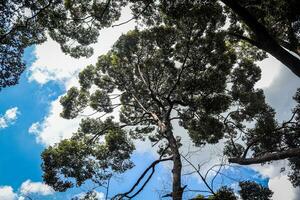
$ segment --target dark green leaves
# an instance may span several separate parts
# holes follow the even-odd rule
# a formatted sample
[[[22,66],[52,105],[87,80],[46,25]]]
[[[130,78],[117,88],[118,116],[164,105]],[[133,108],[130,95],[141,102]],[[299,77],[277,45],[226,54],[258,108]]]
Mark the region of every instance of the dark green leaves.
[[[241,189],[239,192],[240,195],[243,200],[271,200],[273,193],[269,188],[265,187],[254,182],[248,181],[244,181],[246,182],[240,182],[239,185]]]
[[[76,117],[79,113],[80,112],[82,112],[87,105],[88,95],[88,93],[83,91],[79,91],[77,88],[73,87],[67,92],[67,94],[60,99],[60,102],[63,107],[63,112],[62,110],[61,116],[67,119],[71,119]]]
[[[119,126],[108,119],[104,122],[98,121],[98,123],[92,119],[86,119],[81,122],[78,132],[70,139],[64,140],[52,147],[48,147],[42,154],[43,163],[42,167],[44,172],[43,176],[46,183],[53,187],[56,190],[63,191],[75,185],[78,186],[82,185],[87,180],[92,180],[98,183],[102,184],[114,173],[121,173],[133,166],[132,162],[129,159],[134,147],[130,140],[126,137],[126,132],[122,130]],[[105,137],[100,137],[105,134]],[[105,141],[101,142],[102,138]]]
[[[95,111],[108,113],[113,111],[112,104],[111,105],[111,100],[106,92],[100,90],[96,90],[92,95],[91,93],[90,100],[90,105]]]

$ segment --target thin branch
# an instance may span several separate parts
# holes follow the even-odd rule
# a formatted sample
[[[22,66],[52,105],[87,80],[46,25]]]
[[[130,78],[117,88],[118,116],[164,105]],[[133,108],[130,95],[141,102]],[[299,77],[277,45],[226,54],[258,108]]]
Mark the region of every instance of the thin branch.
[[[32,16],[26,19],[25,24],[26,25],[17,25],[11,28],[11,30],[10,30],[6,33],[2,35],[1,34],[0,41],[4,40],[5,37],[11,33],[19,28],[26,27],[27,27],[29,22],[36,17],[45,10],[49,7],[51,6],[52,2],[52,0],[50,0],[47,5],[43,7]]]
[[[144,171],[135,183],[128,192],[127,192],[120,194],[117,195],[112,198],[113,199],[122,199],[122,197],[132,198],[136,196],[143,190],[146,185],[150,180],[155,171],[155,166],[161,162],[168,161],[173,159],[173,157],[171,157],[167,158],[159,159],[155,161],[144,170]],[[150,170],[152,170],[151,173],[143,184],[138,191],[131,195],[130,195],[134,190],[140,183],[144,178]]]
[[[181,154],[181,155],[184,159],[185,161],[189,163],[192,167],[192,168],[196,169],[195,170],[202,180],[211,193],[215,195],[215,192],[213,190],[209,185],[206,180],[200,172],[199,169],[196,168],[194,164],[189,161],[186,157]]]
[[[131,18],[125,21],[118,24],[112,25],[112,29],[114,27],[121,26],[130,22],[134,20],[137,20],[146,10],[150,5],[152,2],[153,1],[149,1],[149,2],[145,7],[138,15],[134,16]]]

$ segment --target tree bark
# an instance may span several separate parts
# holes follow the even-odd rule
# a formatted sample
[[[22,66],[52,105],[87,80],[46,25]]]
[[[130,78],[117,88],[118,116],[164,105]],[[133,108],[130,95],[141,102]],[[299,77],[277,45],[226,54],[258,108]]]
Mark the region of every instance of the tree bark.
[[[172,173],[173,177],[172,194],[172,199],[175,200],[182,200],[183,191],[184,189],[181,185],[181,178],[182,166],[181,157],[179,152],[179,148],[175,138],[172,132],[170,131],[168,134],[168,139],[172,153],[173,159],[173,166]]]
[[[279,44],[273,36],[271,35],[263,24],[259,23],[255,17],[249,13],[247,9],[243,7],[235,0],[221,0],[225,5],[232,9],[234,13],[238,15],[245,24],[252,30],[256,37],[255,40],[256,44],[255,46],[269,53],[281,62],[287,67],[296,75],[300,78],[300,59],[299,59],[293,55],[288,51],[281,46]]]
[[[259,164],[272,161],[295,157],[300,157],[300,148],[293,148],[288,150],[280,152],[268,153],[264,155],[259,157],[249,158],[229,158],[229,162],[232,163],[241,164],[239,165],[244,165]]]

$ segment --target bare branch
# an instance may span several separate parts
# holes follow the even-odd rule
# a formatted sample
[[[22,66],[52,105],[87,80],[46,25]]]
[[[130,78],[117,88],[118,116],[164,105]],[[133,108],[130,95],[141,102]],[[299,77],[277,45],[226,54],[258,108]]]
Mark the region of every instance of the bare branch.
[[[192,168],[194,168],[196,172],[200,177],[201,179],[204,183],[211,193],[215,195],[215,193],[211,187],[209,185],[206,180],[200,172],[199,169],[197,169],[195,165],[189,161],[186,157],[181,154],[181,155],[185,161],[189,163],[190,164]]]
[[[149,182],[155,171],[155,166],[161,162],[168,161],[173,159],[173,157],[168,157],[170,158],[161,158],[155,161],[150,165],[148,166],[135,183],[128,192],[127,192],[120,194],[117,195],[112,198],[113,199],[122,199],[123,197],[132,198],[138,195],[144,188],[148,182]],[[131,195],[130,195],[134,190],[140,183],[144,178],[150,170],[152,170],[150,174],[146,180],[143,184],[138,191]]]

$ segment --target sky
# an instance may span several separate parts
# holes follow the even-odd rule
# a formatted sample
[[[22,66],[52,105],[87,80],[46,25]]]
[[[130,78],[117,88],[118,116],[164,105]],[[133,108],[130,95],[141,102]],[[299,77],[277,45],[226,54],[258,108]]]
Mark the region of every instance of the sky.
[[[134,23],[129,23],[122,26],[102,30],[98,43],[94,45],[95,53],[90,59],[75,59],[63,54],[57,44],[50,40],[40,45],[27,48],[24,55],[24,60],[27,64],[27,68],[21,77],[20,83],[15,86],[3,89],[0,94],[0,200],[24,200],[28,196],[34,199],[42,200],[55,199],[62,200],[81,195],[95,186],[91,182],[81,187],[72,189],[64,193],[58,193],[42,182],[41,160],[40,154],[46,147],[71,136],[72,132],[76,131],[80,119],[72,120],[66,120],[59,117],[62,108],[59,103],[59,99],[71,86],[78,85],[77,75],[86,65],[95,63],[98,56],[106,52],[122,33],[134,28]],[[222,171],[223,175],[217,178],[215,182],[215,188],[224,185],[236,187],[236,182],[242,180],[253,180],[274,190],[273,200],[287,199],[294,200],[300,199],[300,191],[292,187],[285,173],[280,173],[280,169],[287,165],[287,161],[279,161],[268,165],[255,165],[248,167],[227,167]],[[258,63],[262,70],[262,80],[255,86],[264,89],[268,103],[276,109],[279,121],[290,117],[290,111],[294,104],[291,99],[300,83],[299,79],[272,57]],[[124,174],[111,181],[109,195],[127,191],[146,167],[155,160],[155,152],[147,145],[138,142],[132,158],[136,166]],[[163,194],[170,190],[170,165],[161,163],[149,184],[137,199],[158,199]],[[215,145],[207,145],[191,157],[194,163],[205,163],[203,172],[221,161],[217,159],[221,151],[222,143]],[[189,190],[205,188],[197,175],[183,176],[183,182],[189,185]],[[186,146],[181,149],[184,153],[190,146],[188,136],[181,133]],[[104,199],[105,188],[98,187],[97,189],[99,199]],[[189,193],[185,198],[192,197],[196,193]],[[125,14],[121,21],[130,18]],[[176,127],[177,132],[184,132]],[[191,170],[187,168],[185,172]]]

